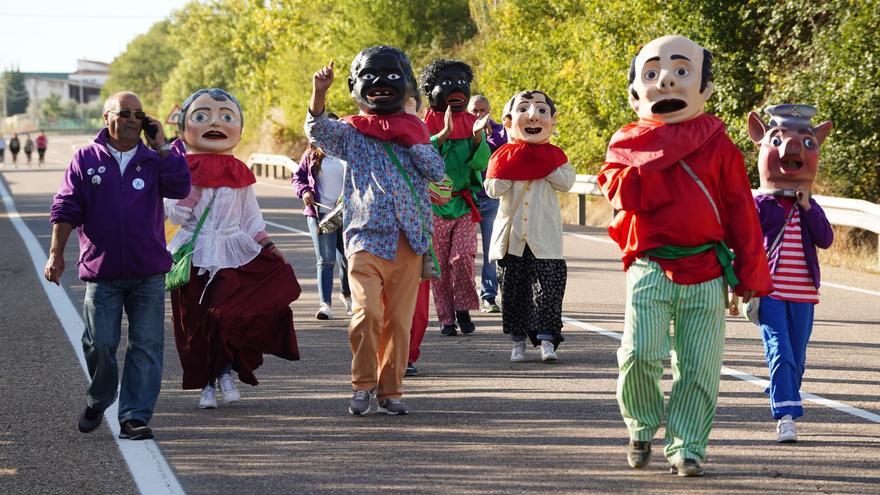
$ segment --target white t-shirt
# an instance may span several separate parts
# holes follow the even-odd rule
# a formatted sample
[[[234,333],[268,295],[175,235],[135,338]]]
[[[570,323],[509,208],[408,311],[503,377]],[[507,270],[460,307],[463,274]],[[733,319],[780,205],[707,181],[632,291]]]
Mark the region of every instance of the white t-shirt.
[[[337,158],[327,155],[322,159],[319,176],[316,179],[316,187],[319,200],[322,204],[333,207],[343,190],[343,184],[346,162]]]
[[[112,147],[111,145],[107,144],[106,146],[110,153],[116,160],[119,163],[121,175],[124,175],[125,170],[131,160],[136,153],[137,149],[137,145],[130,150],[123,152],[121,152]]]

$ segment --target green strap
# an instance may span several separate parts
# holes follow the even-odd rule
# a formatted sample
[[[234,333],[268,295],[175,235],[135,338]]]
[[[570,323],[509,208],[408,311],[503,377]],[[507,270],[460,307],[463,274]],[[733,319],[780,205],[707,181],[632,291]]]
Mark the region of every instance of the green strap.
[[[215,190],[215,193],[208,205],[201,216],[193,233],[191,241],[195,247],[195,241],[202,227],[203,223],[204,223],[216,197],[217,192]]]
[[[740,283],[735,274],[732,263],[735,255],[722,240],[691,247],[679,246],[663,246],[644,251],[644,253],[649,256],[661,259],[677,259],[698,254],[713,249],[720,264],[727,284],[731,287],[735,287]]]
[[[424,212],[409,174],[405,170],[388,142],[383,141],[382,144],[386,152],[397,168],[399,172],[403,177],[409,188],[413,197],[413,201],[418,211],[420,220],[424,218]],[[428,240],[428,250],[433,261],[435,270],[438,274],[441,273],[439,262],[433,247],[432,236],[426,231],[424,221],[420,221],[420,229],[422,233]]]

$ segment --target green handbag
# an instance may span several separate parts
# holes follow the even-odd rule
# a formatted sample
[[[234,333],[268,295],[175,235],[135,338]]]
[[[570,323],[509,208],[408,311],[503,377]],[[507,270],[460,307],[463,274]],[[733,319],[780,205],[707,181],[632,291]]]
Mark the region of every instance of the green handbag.
[[[213,204],[216,194],[212,199],[201,216],[193,233],[191,240],[178,248],[172,255],[172,267],[165,277],[165,290],[168,291],[178,288],[188,283],[190,280],[193,250],[195,245],[196,240],[204,222]]]

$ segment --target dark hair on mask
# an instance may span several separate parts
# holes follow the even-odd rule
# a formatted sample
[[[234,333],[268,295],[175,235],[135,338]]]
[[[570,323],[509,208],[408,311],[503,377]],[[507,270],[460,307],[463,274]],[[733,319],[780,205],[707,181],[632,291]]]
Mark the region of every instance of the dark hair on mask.
[[[216,88],[202,88],[193,93],[185,99],[177,116],[177,126],[181,133],[185,130],[186,115],[190,107],[195,100],[203,94],[208,94],[216,101],[232,101],[236,106],[241,116],[242,129],[243,127],[243,114],[241,106],[238,100],[224,89]]]
[[[468,83],[472,82],[474,76],[472,68],[467,64],[461,61],[445,59],[437,59],[424,68],[420,75],[420,85],[425,94],[429,94],[437,82],[437,79],[440,73],[451,68],[457,68],[463,71],[467,78]]]
[[[552,99],[545,93],[539,90],[528,90],[516,93],[506,104],[503,111],[502,119],[512,115],[512,113],[515,101],[519,98],[530,100],[534,99],[536,95],[543,95],[551,111],[551,116],[554,116],[556,112],[556,108]]]
[[[704,48],[703,51],[703,58],[701,74],[700,92],[702,93],[706,88],[709,82],[713,82],[712,63],[712,57],[711,52]],[[632,58],[628,76],[629,89],[632,96],[637,100],[639,99],[638,95],[632,85],[636,76],[636,61],[638,54]],[[640,47],[639,52],[642,51]]]
[[[394,56],[401,65],[410,90],[406,96],[412,96],[416,98],[418,105],[422,104],[417,89],[417,84],[410,60],[404,52],[397,48],[385,45],[376,45],[363,49],[353,60],[350,67],[349,83],[351,88],[352,83],[361,67],[364,60],[372,55],[383,54],[388,54]]]

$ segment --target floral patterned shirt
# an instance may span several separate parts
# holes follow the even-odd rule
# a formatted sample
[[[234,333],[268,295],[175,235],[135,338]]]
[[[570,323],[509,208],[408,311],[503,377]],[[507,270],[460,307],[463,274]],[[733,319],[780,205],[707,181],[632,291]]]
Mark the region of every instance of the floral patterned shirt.
[[[381,141],[364,135],[347,123],[328,119],[325,114],[315,117],[307,112],[305,130],[307,137],[326,153],[348,162],[343,187],[343,226],[346,257],[360,251],[365,251],[387,260],[395,260],[397,252],[399,231],[403,231],[414,252],[421,254],[427,252],[430,233],[434,230],[427,185],[429,181],[439,181],[444,178],[445,162],[430,143],[405,147],[391,142],[391,147],[410,177],[415,189],[418,204],[414,204],[414,198],[405,180],[383,148]]]

